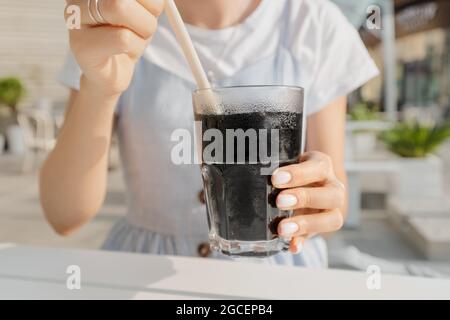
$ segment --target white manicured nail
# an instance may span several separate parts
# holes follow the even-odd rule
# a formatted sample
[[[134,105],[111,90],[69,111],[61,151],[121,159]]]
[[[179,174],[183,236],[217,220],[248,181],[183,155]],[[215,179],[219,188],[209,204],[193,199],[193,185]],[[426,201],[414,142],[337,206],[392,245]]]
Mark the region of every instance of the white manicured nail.
[[[288,236],[293,234],[299,230],[299,228],[297,224],[292,222],[288,222],[281,224],[281,235],[284,236]]]
[[[273,183],[276,185],[283,185],[288,183],[291,181],[292,177],[290,173],[286,171],[278,171],[274,174],[273,179]]]
[[[295,253],[297,254],[303,251],[303,245],[301,241],[299,241],[301,240],[297,241],[296,245],[297,249]]]
[[[293,196],[295,195],[285,194],[280,194],[277,198],[277,206],[283,208],[289,208],[295,206],[297,203],[297,197]]]

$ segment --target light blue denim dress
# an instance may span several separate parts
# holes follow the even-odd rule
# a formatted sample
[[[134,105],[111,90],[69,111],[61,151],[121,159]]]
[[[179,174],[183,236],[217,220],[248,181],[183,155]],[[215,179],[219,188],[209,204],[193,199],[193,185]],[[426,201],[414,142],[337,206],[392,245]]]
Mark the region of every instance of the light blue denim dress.
[[[114,226],[103,245],[103,249],[147,253],[192,256],[199,256],[199,248],[208,243],[208,226],[205,206],[198,200],[198,194],[203,189],[199,165],[175,165],[171,160],[171,149],[176,143],[170,138],[174,131],[181,128],[188,129],[194,137],[194,122],[191,93],[196,87],[192,79],[175,72],[169,64],[159,63],[153,58],[159,53],[154,50],[139,60],[130,88],[122,95],[117,109],[120,150],[127,190],[128,214]],[[271,42],[276,41],[273,50],[261,57],[255,54],[255,61],[248,63],[230,76],[220,77],[212,82],[214,86],[259,85],[296,85],[312,91],[306,100],[306,108],[310,108],[308,113],[312,114],[337,97],[347,94],[377,74],[377,70],[355,31],[336,8],[327,1],[319,0],[277,0],[279,12],[266,14],[278,14],[277,19],[272,19],[276,27],[271,29]],[[307,241],[302,252],[298,254],[281,253],[269,258],[256,259],[261,263],[285,264],[320,268],[327,266],[327,252],[325,242],[319,235]],[[80,74],[73,56],[69,55],[66,65],[60,76],[60,81],[69,87],[77,88]],[[162,34],[171,32],[164,15],[160,20],[158,31],[149,47],[158,46]],[[326,39],[329,35],[320,25],[319,19],[326,19],[338,31],[336,38]],[[263,13],[259,12],[259,18],[255,13],[248,21],[264,19]],[[301,25],[300,20],[310,19],[309,25]],[[159,57],[161,61],[168,61],[171,57]],[[213,257],[226,258],[214,252]],[[297,48],[293,50],[293,38]],[[321,69],[322,63],[328,70]],[[174,48],[167,53],[180,49]],[[246,41],[251,41],[251,35]]]

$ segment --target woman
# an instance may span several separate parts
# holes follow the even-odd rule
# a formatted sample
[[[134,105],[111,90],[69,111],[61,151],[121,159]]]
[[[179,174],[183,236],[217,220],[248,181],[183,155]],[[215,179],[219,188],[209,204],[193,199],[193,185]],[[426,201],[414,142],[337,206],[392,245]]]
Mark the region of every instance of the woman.
[[[165,16],[161,15],[164,5],[163,0],[100,0],[98,10],[87,11],[88,0],[69,0],[69,4],[80,5],[82,13],[82,29],[69,31],[72,52],[59,79],[72,90],[66,120],[55,147],[42,168],[40,181],[41,201],[47,219],[59,234],[66,235],[75,231],[95,216],[103,203],[106,188],[108,151],[115,118],[126,180],[128,201],[128,216],[114,227],[104,245],[105,249],[181,255],[208,255],[205,245],[208,241],[205,209],[198,199],[198,193],[202,188],[198,166],[176,166],[170,162],[171,134],[177,128],[192,128],[191,90],[195,89],[195,83]],[[283,191],[277,196],[277,207],[284,209],[295,209],[295,215],[279,224],[279,234],[291,240],[290,253],[281,253],[265,260],[269,262],[314,267],[327,267],[326,246],[320,234],[336,231],[342,227],[346,211],[344,156],[344,132],[346,108],[346,95],[379,73],[356,32],[335,6],[327,0],[177,0],[177,4],[213,86],[270,84],[303,86],[307,93],[306,105],[308,112],[307,151],[296,164],[277,169],[272,176],[272,183]]]

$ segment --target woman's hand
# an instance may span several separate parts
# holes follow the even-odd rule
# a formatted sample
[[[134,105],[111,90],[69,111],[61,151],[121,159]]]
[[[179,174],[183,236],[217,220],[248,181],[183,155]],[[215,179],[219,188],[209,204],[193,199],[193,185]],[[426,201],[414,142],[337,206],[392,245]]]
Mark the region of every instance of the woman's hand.
[[[78,5],[81,10],[82,26],[80,30],[70,30],[70,42],[71,48],[83,73],[82,81],[88,83],[90,88],[94,88],[97,93],[110,96],[120,95],[127,89],[131,81],[135,64],[142,55],[157,26],[157,18],[164,9],[164,0],[98,0],[99,11],[107,23],[101,25],[93,19],[101,21],[95,10],[95,0],[67,0],[68,5]],[[91,10],[87,9],[90,2]]]
[[[346,201],[346,193],[344,185],[336,178],[330,157],[320,152],[306,152],[300,159],[300,163],[282,167],[276,170],[272,176],[272,183],[276,188],[284,190],[277,196],[276,204],[278,208],[284,210],[294,210],[294,215],[281,221],[278,227],[278,233],[281,237],[291,239],[290,251],[295,253],[300,251],[304,240],[308,237],[316,234],[332,232],[340,229],[343,225],[344,220],[342,211]]]

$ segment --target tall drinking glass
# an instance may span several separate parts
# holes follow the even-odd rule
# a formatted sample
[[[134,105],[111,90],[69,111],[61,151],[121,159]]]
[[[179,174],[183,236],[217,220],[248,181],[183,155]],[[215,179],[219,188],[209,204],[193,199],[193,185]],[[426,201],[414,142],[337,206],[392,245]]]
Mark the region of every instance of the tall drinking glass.
[[[297,162],[299,155],[303,152],[305,121],[303,109],[303,88],[288,86],[241,86],[199,90],[193,92],[193,101],[197,128],[196,133],[201,153],[201,168],[208,214],[209,232],[211,247],[227,255],[236,256],[258,256],[263,257],[272,255],[288,248],[289,242],[277,236],[277,226],[282,219],[292,215],[292,211],[283,211],[276,208],[275,201],[279,191],[271,185],[271,175],[276,168]]]

